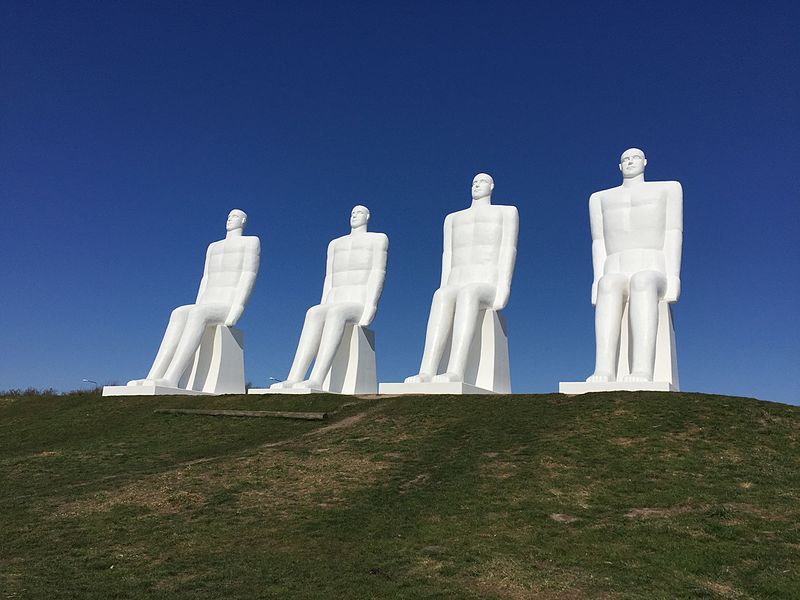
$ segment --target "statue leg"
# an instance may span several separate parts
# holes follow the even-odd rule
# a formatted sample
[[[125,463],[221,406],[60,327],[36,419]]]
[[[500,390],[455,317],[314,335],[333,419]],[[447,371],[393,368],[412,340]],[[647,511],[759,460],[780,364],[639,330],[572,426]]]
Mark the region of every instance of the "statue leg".
[[[447,286],[438,289],[434,294],[426,332],[425,345],[419,374],[405,379],[405,383],[428,382],[435,375],[451,330],[458,287]]]
[[[658,324],[658,303],[666,291],[666,277],[662,273],[655,271],[641,271],[633,275],[630,280],[629,321],[630,341],[632,345],[632,359],[631,374],[625,377],[625,381],[641,382],[646,381],[652,381],[654,369],[656,340]]]
[[[287,388],[303,380],[307,371],[318,351],[327,313],[329,306],[324,304],[314,306],[308,309],[303,326],[295,356],[289,373],[285,382],[273,384],[271,388]]]
[[[160,346],[152,366],[146,378],[142,380],[132,380],[127,385],[141,385],[142,383],[163,377],[167,370],[180,340],[190,311],[194,305],[187,305],[176,308],[172,312],[167,327]]]
[[[326,316],[317,354],[312,371],[308,380],[295,385],[294,387],[306,387],[320,389],[331,367],[336,352],[342,340],[345,327],[348,322],[357,322],[364,310],[363,305],[356,303],[337,303],[329,307]]]
[[[157,384],[177,387],[181,377],[190,364],[201,342],[203,333],[208,325],[223,322],[230,308],[221,304],[202,304],[192,306],[188,313],[184,327],[170,364],[162,378],[157,378]]]
[[[615,380],[622,316],[627,295],[628,279],[626,275],[617,273],[603,275],[598,284],[598,289],[595,320],[596,342],[596,364],[594,374],[587,379],[588,382],[606,382]]]
[[[453,329],[451,351],[446,373],[434,377],[433,381],[463,381],[470,347],[476,330],[479,311],[483,308],[491,306],[496,293],[496,287],[486,284],[471,284],[461,288],[457,296],[455,314],[453,322]]]

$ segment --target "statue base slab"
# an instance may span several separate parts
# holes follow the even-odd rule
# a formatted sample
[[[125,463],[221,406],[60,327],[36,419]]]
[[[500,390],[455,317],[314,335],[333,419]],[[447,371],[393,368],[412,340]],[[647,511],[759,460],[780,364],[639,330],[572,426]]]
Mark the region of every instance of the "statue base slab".
[[[217,395],[212,393],[188,389],[149,385],[150,386],[104,386],[102,396],[150,396],[173,395]]]
[[[491,390],[474,386],[463,382],[428,382],[426,383],[381,383],[379,386],[379,394],[384,395],[405,395],[409,394],[418,395],[493,395],[498,393]]]
[[[335,393],[333,392],[329,392],[321,389],[307,388],[292,388],[282,389],[260,388],[252,388],[248,390],[248,394],[256,395],[275,394],[283,394],[298,395],[309,394]]]
[[[678,388],[669,382],[664,381],[642,382],[631,382],[616,381],[612,382],[559,382],[559,393],[570,395],[576,395],[594,392],[623,391],[660,391],[665,392],[678,391]]]

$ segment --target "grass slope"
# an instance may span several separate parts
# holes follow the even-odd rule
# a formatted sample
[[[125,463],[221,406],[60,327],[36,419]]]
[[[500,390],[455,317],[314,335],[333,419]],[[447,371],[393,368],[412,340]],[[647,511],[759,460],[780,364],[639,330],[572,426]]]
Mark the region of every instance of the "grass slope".
[[[338,397],[110,398],[86,395],[0,398],[0,598],[349,598],[650,598],[800,598],[800,408],[746,399],[695,394],[609,393],[570,398],[554,395],[500,397],[412,397],[365,400]],[[157,407],[332,411],[331,417],[321,422],[153,414]]]

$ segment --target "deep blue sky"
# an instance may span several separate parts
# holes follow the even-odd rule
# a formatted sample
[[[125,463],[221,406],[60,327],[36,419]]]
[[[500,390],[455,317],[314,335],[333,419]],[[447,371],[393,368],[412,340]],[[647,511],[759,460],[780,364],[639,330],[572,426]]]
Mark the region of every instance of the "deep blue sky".
[[[82,378],[117,383],[146,375],[172,307],[194,301],[206,244],[223,236],[227,210],[239,206],[251,217],[248,232],[262,239],[262,264],[258,282],[240,325],[245,332],[247,378],[260,386],[288,371],[306,308],[319,301],[327,241],[348,232],[348,213],[359,202],[372,210],[371,229],[389,234],[390,254],[386,285],[376,320],[379,380],[396,381],[418,369],[431,294],[438,284],[443,216],[468,205],[470,179],[480,170],[495,177],[494,203],[517,205],[521,221],[517,266],[508,310],[514,391],[552,392],[560,381],[586,377],[593,368],[593,309],[590,304],[591,265],[587,202],[590,192],[619,184],[618,154],[631,145],[647,151],[649,180],[678,179],[684,187],[685,234],[681,300],[674,310],[682,387],[687,390],[742,395],[787,402],[800,401],[800,144],[800,52],[797,3],[701,2],[684,3],[178,2],[2,2],[0,13],[0,282],[0,388],[33,387],[80,388]]]

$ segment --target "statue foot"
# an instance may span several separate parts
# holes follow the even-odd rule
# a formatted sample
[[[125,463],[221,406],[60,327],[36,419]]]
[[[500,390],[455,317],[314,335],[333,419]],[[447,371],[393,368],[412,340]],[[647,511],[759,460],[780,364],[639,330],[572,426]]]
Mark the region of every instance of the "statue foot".
[[[587,378],[585,382],[592,383],[596,383],[600,382],[605,383],[613,380],[612,376],[608,374],[596,372],[596,373]]]
[[[463,376],[451,372],[447,372],[433,377],[432,381],[437,383],[442,382],[463,382]]]
[[[147,380],[143,379],[134,379],[136,380],[132,380],[128,381],[127,386],[141,386]]]
[[[293,384],[292,388],[297,389],[321,389],[322,385],[320,382],[310,379]]]
[[[648,382],[652,381],[652,377],[648,376],[646,373],[640,372],[635,372],[630,374],[623,377],[623,382],[632,382],[636,383],[641,382]]]
[[[403,381],[406,383],[425,383],[430,382],[432,378],[430,374],[420,373],[413,376],[408,377]]]
[[[281,382],[277,382],[270,385],[270,389],[286,389],[290,388],[294,385],[293,382],[287,381],[283,381]]]

